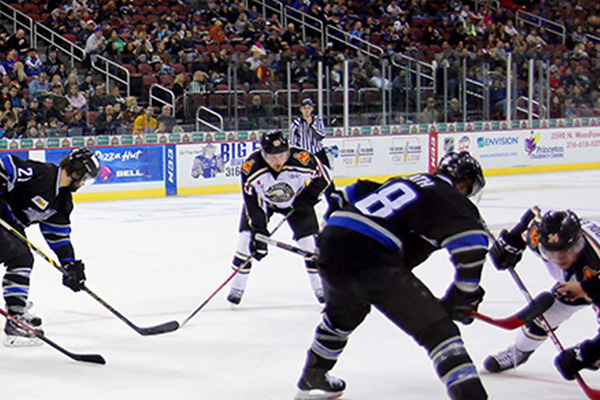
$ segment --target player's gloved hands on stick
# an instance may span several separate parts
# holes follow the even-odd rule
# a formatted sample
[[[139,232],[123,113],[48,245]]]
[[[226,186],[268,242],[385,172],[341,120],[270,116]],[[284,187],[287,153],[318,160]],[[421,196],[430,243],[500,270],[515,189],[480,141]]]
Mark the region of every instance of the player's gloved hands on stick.
[[[268,252],[268,246],[267,244],[256,239],[256,234],[260,233],[266,236],[270,236],[269,232],[265,231],[253,231],[250,246],[250,250],[253,258],[254,258],[258,261],[262,260],[263,258],[267,256]]]
[[[501,231],[501,232],[498,238],[494,243],[489,251],[489,255],[496,269],[501,270],[505,270],[509,268],[514,268],[521,259],[526,245],[522,238],[518,235],[512,234],[505,229]]]
[[[466,292],[461,290],[453,284],[452,284],[440,301],[442,305],[450,315],[453,320],[458,321],[466,325],[472,323],[474,319],[472,316],[468,315],[469,312],[476,312],[480,303],[482,302],[485,292],[480,286],[475,292]]]
[[[65,271],[63,275],[63,284],[68,287],[76,293],[82,289],[86,279],[84,271],[84,263],[80,260],[75,260],[75,261],[66,263],[63,267]]]

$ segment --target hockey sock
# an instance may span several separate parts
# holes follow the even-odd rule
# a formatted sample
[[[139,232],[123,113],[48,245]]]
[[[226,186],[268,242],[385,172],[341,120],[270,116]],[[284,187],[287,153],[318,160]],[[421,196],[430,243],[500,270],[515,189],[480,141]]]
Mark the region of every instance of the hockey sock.
[[[23,314],[25,311],[29,290],[30,282],[31,266],[9,266],[2,282],[3,290],[3,294],[8,310],[11,314]]]
[[[235,270],[240,268],[241,265],[242,267],[239,272],[234,277],[231,284],[231,289],[237,289],[243,292],[245,290],[251,267],[252,262],[248,262],[242,266],[246,259],[245,258],[241,258],[236,254],[234,257],[232,264],[232,268]]]
[[[529,323],[517,332],[515,343],[516,348],[523,352],[530,352],[534,351],[543,344],[546,339],[547,339],[548,335],[544,329],[534,321]]]
[[[347,343],[348,337],[353,331],[344,331],[334,328],[328,318],[327,314],[323,314],[322,322],[317,327],[315,336],[308,355],[314,354],[311,367],[316,368],[322,368],[329,371],[334,366]],[[308,368],[308,360],[307,361]]]
[[[467,352],[458,330],[454,324],[449,320],[444,319],[432,325],[427,331],[436,333],[430,334],[419,335],[422,343],[429,352],[429,356],[432,361],[440,379],[446,386],[451,399],[456,400],[480,400],[487,399],[487,395],[480,381],[476,368]],[[440,334],[447,334],[443,340],[439,341]]]

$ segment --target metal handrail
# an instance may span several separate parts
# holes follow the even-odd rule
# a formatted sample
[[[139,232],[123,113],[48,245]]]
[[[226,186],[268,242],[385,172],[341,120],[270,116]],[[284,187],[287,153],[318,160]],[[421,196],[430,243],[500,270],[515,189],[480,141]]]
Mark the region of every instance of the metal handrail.
[[[159,84],[152,84],[149,89],[149,104],[152,105],[153,100],[160,104],[170,106],[172,111],[172,116],[175,116],[175,96],[174,92],[167,88]],[[170,103],[159,97],[153,94],[154,89],[158,89],[170,95],[172,102]]]
[[[531,103],[537,106],[539,111],[540,111],[539,114],[532,111],[531,112],[531,116],[541,120],[542,116],[542,115],[546,115],[547,110],[546,106],[542,104],[539,101],[531,99]],[[518,104],[519,101],[524,101],[529,102],[529,98],[525,96],[521,96],[515,101],[516,106],[516,110],[519,111],[523,112],[528,115],[529,115],[530,112],[528,108],[519,107]]]
[[[320,20],[306,13],[299,10],[295,9],[290,6],[285,6],[285,14],[286,20],[292,20],[297,22],[300,24],[302,31],[302,37],[303,41],[306,41],[306,29],[311,28],[319,34],[320,38],[320,42],[321,50],[324,50],[326,45],[325,40],[325,31],[323,21]],[[296,17],[294,14],[300,15],[300,18]],[[314,24],[318,26],[312,25]]]
[[[361,52],[371,57],[378,58],[382,57],[385,53],[384,49],[370,42],[355,36],[351,35],[351,33],[342,30],[336,27],[331,25],[326,25],[326,36],[327,40],[334,40],[340,42]],[[343,40],[338,36],[334,33],[341,34],[343,38],[351,37],[353,41],[356,41],[366,46],[366,49],[356,45],[346,39]]]
[[[130,74],[129,70],[125,68],[121,65],[103,56],[99,55],[95,55],[95,57],[92,57],[92,61],[91,66],[96,70],[103,73],[105,75],[106,85],[106,91],[109,87],[110,79],[112,79],[126,86],[127,97],[131,96],[130,95]],[[110,70],[111,67],[117,69],[125,74],[126,78],[124,79],[117,75],[112,73]],[[102,61],[105,68],[96,65],[97,61]]]
[[[31,43],[33,47],[37,47],[37,44],[35,40],[35,32],[34,23],[33,19],[26,14],[16,9],[9,4],[3,1],[0,1],[0,16],[3,16],[12,21],[13,27],[13,32],[17,32],[17,28],[21,28],[25,30],[29,33],[29,43]],[[11,12],[5,12],[5,8]],[[19,18],[23,19],[24,21],[20,20]]]
[[[85,59],[85,50],[79,46],[52,30],[38,22],[35,25],[35,30],[36,42],[37,44],[38,37],[48,42],[50,46],[53,46],[69,56],[71,67],[74,67],[74,60],[81,62]]]
[[[548,19],[538,16],[538,15],[521,10],[518,10],[515,17],[516,24],[520,21],[538,27],[545,25],[549,26],[547,31],[561,37],[563,46],[566,42],[566,28],[564,25],[560,24]],[[551,28],[551,27],[555,27],[558,31]]]
[[[430,81],[431,81],[433,88],[435,85],[435,72],[437,68],[437,64],[428,63],[406,55],[405,54],[397,53],[391,59],[391,64],[396,67],[412,73],[420,73],[420,76]],[[429,76],[428,74],[411,67],[412,62],[420,66],[431,70],[431,74]],[[399,64],[397,60],[398,58],[403,60],[408,61],[408,65]],[[430,89],[430,87],[426,89]]]
[[[490,4],[491,9],[494,10],[501,8],[501,5],[499,0],[474,0],[475,5],[475,9],[478,11],[479,10],[479,6],[488,3],[486,4]]]
[[[279,106],[280,105],[278,100],[281,93],[286,94],[289,92],[290,93],[295,93],[299,94],[301,90],[297,89],[289,89],[289,91],[286,87],[286,89],[281,89],[274,91],[273,95],[274,99],[274,104],[275,106]]]
[[[196,111],[196,131],[200,131],[200,127],[199,122],[210,128],[220,132],[224,132],[224,121],[222,116],[218,113],[204,106],[200,106]],[[205,111],[215,116],[219,119],[221,127],[220,128],[200,118],[199,115],[200,111]]]
[[[600,37],[593,35],[588,33],[584,36],[590,40],[597,42],[600,42]]]

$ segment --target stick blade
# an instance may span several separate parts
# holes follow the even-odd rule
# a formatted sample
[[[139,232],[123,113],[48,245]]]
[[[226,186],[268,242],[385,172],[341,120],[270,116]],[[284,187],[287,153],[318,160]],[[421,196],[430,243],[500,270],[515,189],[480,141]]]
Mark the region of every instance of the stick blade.
[[[77,355],[73,354],[73,358],[79,361],[92,363],[104,365],[106,362],[104,358],[101,355],[97,354],[83,354]]]
[[[541,293],[532,300],[527,306],[517,313],[518,317],[526,324],[532,321],[541,315],[546,311],[554,304],[555,298],[553,294],[547,291]]]
[[[138,328],[135,330],[143,336],[146,336],[162,334],[172,332],[177,330],[181,327],[177,321],[169,321],[169,322],[154,326],[150,327],[142,328]]]

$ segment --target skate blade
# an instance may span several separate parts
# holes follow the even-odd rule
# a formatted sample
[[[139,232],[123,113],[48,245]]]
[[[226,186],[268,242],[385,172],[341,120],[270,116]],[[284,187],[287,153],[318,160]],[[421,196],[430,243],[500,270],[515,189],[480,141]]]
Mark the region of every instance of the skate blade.
[[[299,390],[296,394],[293,400],[330,400],[339,398],[343,393],[343,391],[337,392],[331,393],[333,392],[326,392],[322,390],[318,389],[314,389],[310,390]]]
[[[239,303],[235,304],[237,303],[228,302],[229,304],[230,309],[233,310],[237,309],[239,307]]]
[[[35,337],[29,337],[17,336],[7,335],[4,342],[4,346],[9,347],[32,347],[41,346],[43,343],[39,338]]]

